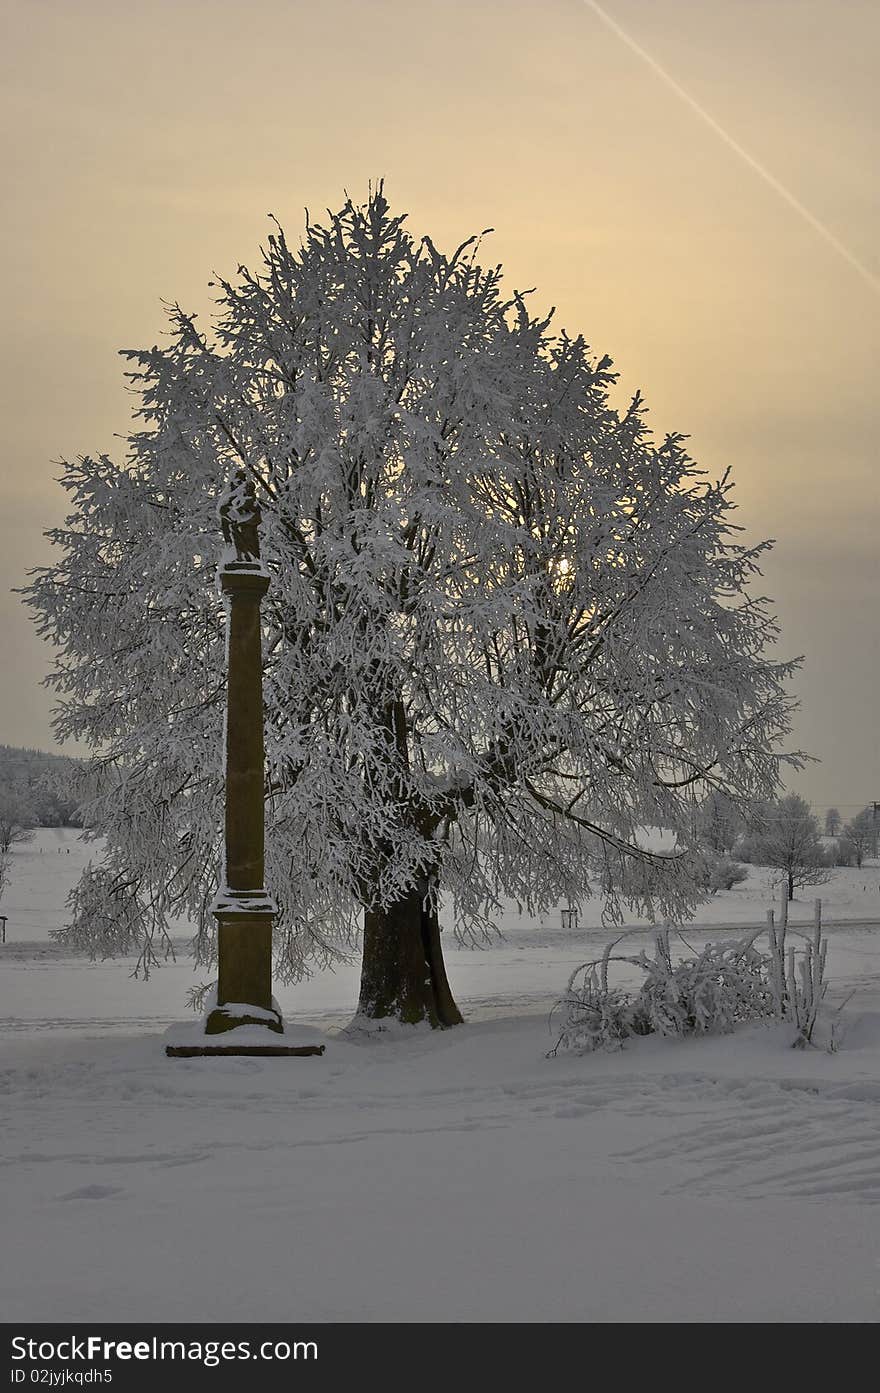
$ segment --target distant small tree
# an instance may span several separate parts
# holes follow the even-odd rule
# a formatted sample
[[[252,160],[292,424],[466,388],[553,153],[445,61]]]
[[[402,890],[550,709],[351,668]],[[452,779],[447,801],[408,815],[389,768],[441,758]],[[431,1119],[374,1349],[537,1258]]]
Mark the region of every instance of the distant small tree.
[[[848,867],[854,865],[856,858],[855,851],[851,843],[845,835],[840,835],[832,844],[830,851],[829,864],[840,867]]]
[[[854,861],[860,869],[866,857],[875,853],[877,833],[877,827],[871,807],[865,807],[856,817],[846,824],[844,831],[844,836],[852,848]]]
[[[841,827],[842,819],[839,811],[836,807],[832,807],[827,810],[825,820],[825,834],[830,837],[837,837]]]
[[[783,871],[786,876],[789,901],[793,899],[795,888],[826,883],[830,873],[824,862],[823,849],[819,839],[819,826],[808,805],[802,798],[792,794],[776,802],[767,804],[755,819],[749,845],[749,858],[757,863]]]
[[[8,881],[11,862],[12,846],[31,839],[34,833],[29,828],[33,818],[33,810],[25,798],[13,791],[0,790],[0,898]]]
[[[732,850],[745,825],[743,815],[732,799],[719,790],[713,789],[701,805],[698,817],[697,830],[699,839],[708,850],[720,856],[724,856]]]

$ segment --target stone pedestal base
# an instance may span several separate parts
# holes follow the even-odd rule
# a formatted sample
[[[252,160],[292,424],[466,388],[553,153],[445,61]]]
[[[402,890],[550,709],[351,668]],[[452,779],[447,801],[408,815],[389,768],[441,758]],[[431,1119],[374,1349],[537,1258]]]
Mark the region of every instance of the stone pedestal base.
[[[220,1035],[244,1026],[259,1026],[276,1034],[283,1034],[284,1028],[281,1015],[272,997],[271,971],[272,955],[272,934],[275,906],[265,891],[242,891],[226,890],[216,897],[212,910],[217,921],[218,943],[218,979],[215,1004],[208,1014],[204,1027],[206,1035]]]
[[[187,1045],[166,1045],[165,1054],[170,1057],[233,1056],[279,1057],[288,1056],[322,1056],[326,1046],[261,1045],[213,1044],[205,1044]]]
[[[289,1036],[271,989],[272,929],[276,907],[264,890],[222,889],[212,907],[218,925],[218,982],[215,996],[202,1023],[170,1028],[165,1049],[166,1056],[177,1057],[218,1056],[322,1056],[325,1049],[318,1032],[296,1028]]]
[[[170,1057],[187,1058],[203,1056],[297,1057],[322,1056],[326,1049],[318,1030],[295,1026],[289,1034],[281,1035],[268,1031],[264,1025],[242,1025],[224,1032],[220,1037],[205,1034],[206,1021],[171,1026],[166,1033],[165,1054]]]

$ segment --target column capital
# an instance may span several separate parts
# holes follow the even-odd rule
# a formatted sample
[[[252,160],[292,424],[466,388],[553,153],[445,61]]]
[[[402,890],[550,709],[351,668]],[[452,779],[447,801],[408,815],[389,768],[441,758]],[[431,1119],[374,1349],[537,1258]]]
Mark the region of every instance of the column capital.
[[[277,906],[274,900],[265,889],[239,890],[224,887],[219,890],[210,907],[210,912],[220,920],[241,917],[253,918],[266,917],[273,918],[277,913]]]
[[[249,594],[258,601],[266,594],[270,584],[269,573],[258,563],[239,562],[231,561],[222,566],[218,571],[218,580],[223,594]]]

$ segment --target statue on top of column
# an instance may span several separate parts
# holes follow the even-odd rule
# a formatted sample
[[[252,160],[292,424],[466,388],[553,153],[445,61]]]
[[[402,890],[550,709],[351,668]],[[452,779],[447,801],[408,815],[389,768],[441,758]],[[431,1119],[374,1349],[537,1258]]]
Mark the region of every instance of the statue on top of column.
[[[222,497],[219,508],[219,513],[224,540],[229,546],[234,547],[237,562],[260,563],[259,527],[261,520],[261,513],[253,480],[248,476],[243,468],[238,468],[235,472]]]

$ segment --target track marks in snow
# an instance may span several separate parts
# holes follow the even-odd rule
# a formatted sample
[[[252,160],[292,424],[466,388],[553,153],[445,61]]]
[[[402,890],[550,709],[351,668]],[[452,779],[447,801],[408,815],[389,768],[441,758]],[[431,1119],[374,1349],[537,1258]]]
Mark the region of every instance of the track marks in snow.
[[[123,1187],[94,1184],[90,1184],[55,1197],[61,1201],[90,1200],[101,1200],[115,1197],[124,1193]]]
[[[667,1192],[736,1195],[744,1198],[779,1197],[856,1199],[864,1203],[880,1203],[880,1101],[872,1085],[839,1087],[798,1081],[718,1082],[705,1080],[703,1087],[712,1104],[696,1125],[689,1125],[672,1137],[619,1153],[617,1158],[645,1166],[672,1165],[686,1174],[667,1186]],[[688,1085],[689,1104],[698,1106],[699,1085]],[[672,1104],[676,1089],[666,1080],[666,1107]]]
[[[541,1061],[526,1053],[509,1067],[522,1070],[522,1078],[500,1077],[499,1056],[487,1055],[485,1073],[447,1056],[448,1041],[442,1050],[424,1048],[421,1072],[395,1051],[339,1045],[335,1069],[317,1064],[306,1074],[245,1059],[217,1066],[203,1061],[160,1067],[137,1046],[122,1048],[109,1069],[99,1041],[82,1046],[86,1055],[61,1062],[55,1056],[0,1071],[0,1092],[16,1102],[4,1138],[8,1165],[26,1167],[51,1162],[102,1167],[107,1180],[209,1163],[233,1152],[257,1154],[279,1152],[376,1144],[430,1133],[475,1134],[527,1128],[594,1158],[604,1154],[666,1192],[712,1196],[834,1198],[867,1204],[880,1203],[880,1082],[870,1079],[737,1078],[697,1071],[658,1073],[634,1058]],[[94,1149],[88,1153],[70,1146],[69,1118],[82,1119],[84,1109],[94,1121]],[[175,1146],[153,1149],[148,1139],[171,1110],[175,1115]],[[627,1120],[624,1132],[606,1125],[614,1117]],[[630,1137],[640,1145],[618,1149]]]

